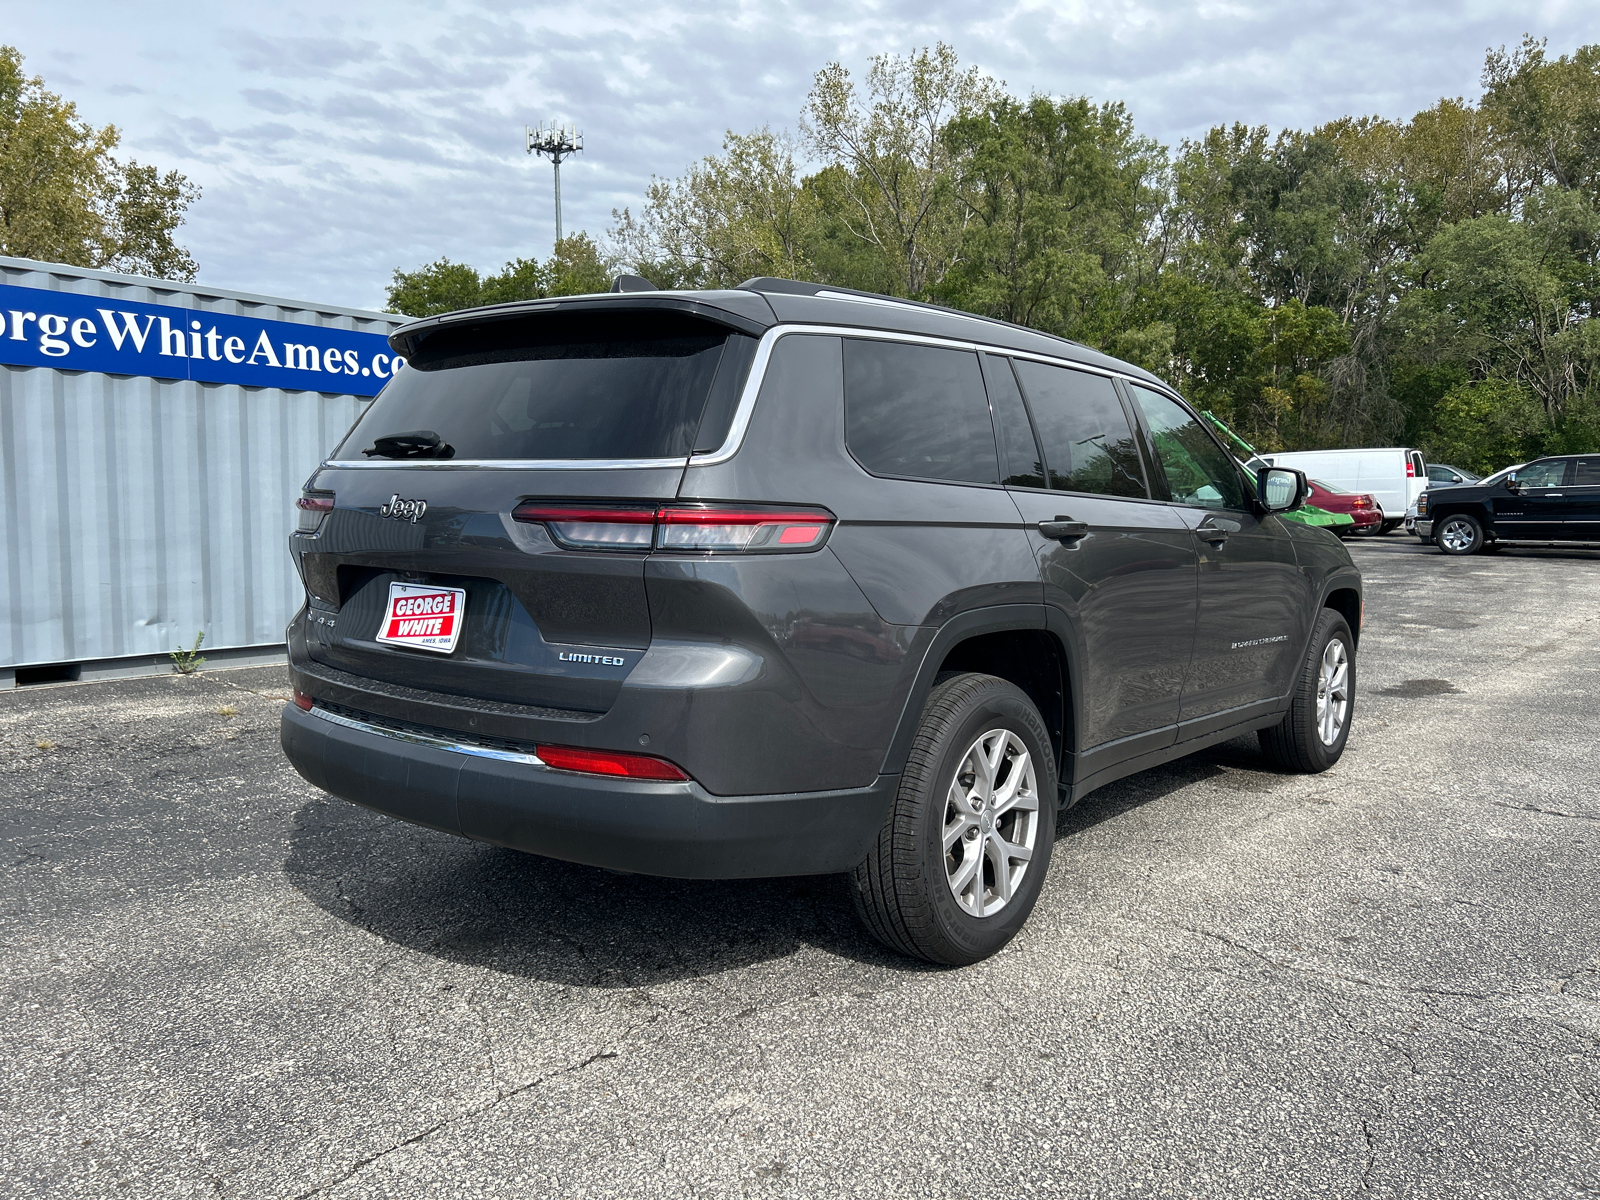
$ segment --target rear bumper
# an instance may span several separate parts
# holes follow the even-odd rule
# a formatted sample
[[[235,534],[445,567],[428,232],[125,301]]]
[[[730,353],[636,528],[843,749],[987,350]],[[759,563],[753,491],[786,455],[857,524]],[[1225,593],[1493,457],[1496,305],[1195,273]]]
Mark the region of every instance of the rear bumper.
[[[867,788],[781,795],[713,796],[695,783],[663,783],[615,779],[552,770],[533,757],[408,736],[290,704],[284,707],[280,734],[284,752],[300,774],[318,788],[376,811],[443,831],[544,856],[623,871],[678,878],[740,878],[830,873],[848,870],[862,860],[886,818],[898,784],[898,775],[882,775]]]

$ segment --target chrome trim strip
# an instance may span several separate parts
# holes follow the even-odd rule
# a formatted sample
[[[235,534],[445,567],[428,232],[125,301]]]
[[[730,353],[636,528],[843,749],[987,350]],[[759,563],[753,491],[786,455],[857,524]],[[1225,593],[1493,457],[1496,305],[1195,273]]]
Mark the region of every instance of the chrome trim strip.
[[[839,325],[788,324],[771,327],[761,338],[725,440],[717,450],[680,458],[609,460],[325,460],[321,467],[341,469],[462,469],[570,471],[668,469],[715,466],[730,460],[742,445],[777,339],[790,335],[816,335],[865,338],[988,353],[1082,370],[1149,388],[1152,382],[1127,373],[1068,358],[1009,348],[988,343],[904,332]],[[842,295],[838,298],[899,307],[893,302]],[[1183,403],[1177,393],[1162,383],[1160,389]]]
[[[438,460],[425,459],[405,460],[370,459],[356,460],[324,460],[321,467],[336,469],[418,469],[451,470],[458,469],[579,471],[612,470],[683,469],[686,457],[623,460],[617,459],[587,460]]]
[[[836,325],[778,325],[768,331],[761,340],[726,440],[716,451],[694,455],[687,461],[690,467],[712,466],[728,461],[738,450],[746,433],[775,343],[780,338],[791,334],[859,337],[980,352],[1068,367],[1150,388],[1151,382],[1127,373],[1063,357],[1018,350],[987,343],[903,332]],[[1182,397],[1163,383],[1159,388],[1181,402]],[[840,295],[841,299],[860,300],[864,298]],[[867,303],[890,304],[895,302],[871,300]]]
[[[431,748],[473,756],[540,767],[548,766],[535,755],[502,750],[386,728],[333,713],[319,707],[312,707],[309,714],[330,723],[357,731],[389,738]]]

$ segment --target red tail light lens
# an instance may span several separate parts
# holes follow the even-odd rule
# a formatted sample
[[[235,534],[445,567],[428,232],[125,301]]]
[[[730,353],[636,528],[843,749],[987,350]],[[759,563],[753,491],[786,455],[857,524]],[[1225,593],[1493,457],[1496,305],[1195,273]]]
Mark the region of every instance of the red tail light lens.
[[[666,760],[644,755],[566,747],[539,745],[537,749],[538,758],[553,769],[605,776],[676,782],[686,781],[690,778],[681,768]]]
[[[294,688],[292,695],[295,706],[305,711],[311,711],[313,707],[313,698],[308,694]]]
[[[334,506],[334,495],[330,493],[318,493],[306,492],[295,501],[298,514],[297,533],[316,533],[326,515]]]
[[[619,506],[544,504],[530,502],[517,506],[512,515],[516,521],[544,524],[557,542],[570,548],[647,551],[653,543],[657,511],[655,507],[623,507]]]
[[[671,550],[754,552],[808,550],[820,546],[833,521],[831,514],[814,510],[788,510],[734,509],[709,506],[704,508],[670,507],[662,511],[656,544],[658,549]]]
[[[544,524],[558,544],[575,549],[733,553],[778,553],[809,552],[823,545],[835,518],[823,509],[773,508],[712,504],[651,507],[537,502],[531,501],[515,507],[511,516],[519,522]]]
[[[1415,463],[1408,456],[1407,463],[1407,468],[1406,473],[1408,478],[1415,478],[1417,474]]]

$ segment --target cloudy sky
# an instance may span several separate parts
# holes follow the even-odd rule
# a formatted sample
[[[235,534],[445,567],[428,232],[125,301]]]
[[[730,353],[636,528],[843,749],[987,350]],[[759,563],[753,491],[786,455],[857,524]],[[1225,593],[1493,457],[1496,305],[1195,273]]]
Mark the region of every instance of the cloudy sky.
[[[342,305],[381,306],[390,271],[445,257],[493,269],[512,256],[547,255],[553,234],[550,166],[524,154],[523,126],[557,116],[585,130],[586,151],[562,169],[565,226],[603,235],[614,207],[637,206],[651,174],[672,175],[719,146],[724,130],[794,125],[814,70],[836,58],[860,75],[874,52],[906,52],[942,39],[1013,89],[1125,100],[1142,130],[1170,144],[1224,120],[1306,127],[1350,112],[1405,117],[1443,96],[1476,96],[1485,49],[1535,33],[1560,54],[1597,37],[1593,0],[1387,0],[1034,2],[710,0],[699,3],[402,3],[211,0],[206,6],[1,0],[6,40],[89,120],[121,128],[125,154],[185,173],[205,191],[182,233],[206,284]]]

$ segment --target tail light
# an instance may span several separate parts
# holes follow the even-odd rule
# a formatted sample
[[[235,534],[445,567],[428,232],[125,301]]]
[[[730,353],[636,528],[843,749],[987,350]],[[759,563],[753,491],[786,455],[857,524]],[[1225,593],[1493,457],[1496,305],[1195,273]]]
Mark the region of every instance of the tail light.
[[[559,770],[614,777],[677,782],[687,781],[689,777],[682,769],[667,760],[645,755],[578,748],[537,745],[537,755],[549,767]]]
[[[312,710],[314,703],[313,698],[308,694],[303,692],[298,689],[293,689],[292,694],[293,703],[299,708],[308,712]]]
[[[1351,502],[1351,507],[1358,510],[1372,508],[1374,503],[1372,497],[1367,495],[1356,495]]]
[[[1417,472],[1415,463],[1408,455],[1406,463],[1406,472],[1407,478],[1413,478],[1417,477]]]
[[[658,510],[654,507],[585,506],[524,503],[513,511],[513,518],[522,523],[543,523],[558,543],[569,548],[648,551],[652,547]]]
[[[295,501],[298,512],[298,521],[297,532],[304,534],[314,534],[319,530],[321,524],[334,505],[334,495],[330,493],[317,493],[307,491]]]
[[[836,519],[827,510],[807,508],[767,508],[744,505],[670,505],[655,507],[588,505],[530,502],[517,506],[512,515],[516,521],[544,524],[559,545],[581,549],[731,553],[788,553],[813,551],[823,545]]]

